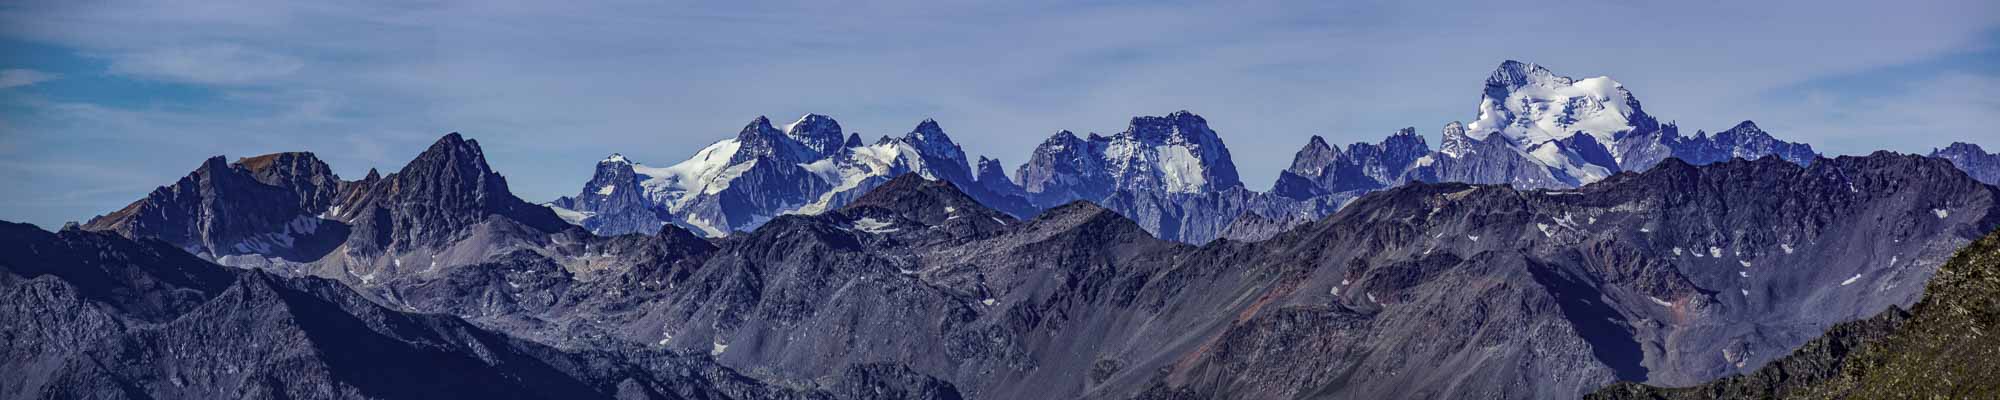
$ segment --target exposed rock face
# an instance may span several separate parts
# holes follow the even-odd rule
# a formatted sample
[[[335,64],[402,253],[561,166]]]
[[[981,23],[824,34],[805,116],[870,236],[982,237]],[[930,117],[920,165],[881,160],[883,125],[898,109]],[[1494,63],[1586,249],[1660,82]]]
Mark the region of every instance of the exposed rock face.
[[[1086,142],[1065,131],[1051,138],[1035,151],[1033,159],[1019,170],[1023,187],[1042,204],[1070,201],[1063,194],[1071,193],[1087,195],[1105,191],[1176,193],[1199,193],[1219,191],[1242,186],[1227,149],[1202,117],[1186,111],[1179,111],[1163,117],[1145,116],[1133,118],[1125,131],[1110,137],[1093,135]],[[1110,188],[1094,189],[1079,186],[1099,182],[1110,183]]]
[[[127,237],[156,238],[207,257],[219,257],[244,254],[268,254],[291,257],[304,253],[324,252],[325,248],[316,244],[327,240],[321,237],[344,234],[337,230],[320,231],[317,215],[332,201],[341,184],[338,178],[310,153],[277,153],[228,163],[220,156],[208,159],[192,173],[172,185],[159,187],[147,196],[115,212],[94,218],[80,227],[87,230],[116,232]]]
[[[2000,231],[1964,248],[1940,269],[1926,286],[1924,298],[1908,311],[1898,308],[1887,310],[1873,318],[1836,325],[1792,354],[1752,372],[1686,388],[1660,388],[1625,382],[1598,391],[1585,398],[1599,399],[1870,398],[1986,398],[2000,395],[2000,348],[2000,338],[1992,330],[2000,325]]]
[[[455,133],[444,136],[399,171],[384,177],[372,170],[362,181],[341,181],[309,153],[283,153],[247,158],[230,165],[215,157],[187,177],[117,212],[96,218],[81,229],[116,232],[131,239],[160,239],[222,264],[265,269],[285,275],[317,275],[337,280],[371,282],[380,278],[481,262],[516,249],[546,246],[549,236],[570,228],[554,212],[511,196],[505,180],[488,165],[478,144]]]
[[[560,198],[550,204],[550,208],[556,211],[565,221],[582,227],[600,235],[614,235],[657,232],[661,227],[673,221],[671,213],[647,200],[644,195],[645,191],[640,178],[634,171],[632,162],[618,153],[599,162],[592,178],[576,196]]]
[[[460,233],[455,228],[472,226],[494,216],[507,218],[533,229],[545,232],[557,231],[567,225],[550,210],[523,201],[511,195],[505,179],[488,165],[477,142],[466,140],[456,132],[444,136],[396,173],[377,181],[354,184],[345,201],[336,204],[340,211],[332,214],[335,218],[362,227],[356,231],[386,229],[390,234],[386,241],[378,240],[373,244],[391,249],[402,249],[443,246],[452,243]],[[370,226],[385,219],[389,222],[388,226]],[[360,237],[356,240],[380,239]]]
[[[1002,162],[997,159],[990,159],[981,155],[978,160],[976,168],[976,183],[987,191],[997,194],[1007,195],[1011,197],[1018,197],[1022,191],[1020,187],[1010,180],[1006,174]]]
[[[543,246],[551,235],[572,228],[549,209],[522,201],[510,194],[504,177],[490,169],[478,144],[454,133],[444,136],[394,174],[348,183],[334,206],[325,213],[327,220],[347,228],[349,234],[331,252],[287,263],[263,264],[264,260],[225,260],[225,264],[265,267],[284,274],[310,274],[341,280],[368,283],[405,274],[436,273],[443,268],[476,263],[517,248]]]
[[[1092,134],[1082,139],[1065,130],[1044,141],[1017,173],[1023,193],[1039,207],[1051,207],[1079,200],[1096,202],[1136,220],[1145,230],[1173,240],[1201,243],[1217,238],[1224,227],[1248,211],[1278,216],[1309,212],[1314,209],[1331,210],[1349,196],[1336,199],[1314,199],[1311,186],[1299,185],[1301,200],[1244,189],[1227,148],[1203,118],[1184,110],[1161,117],[1144,116],[1133,118],[1125,131],[1109,137]],[[1299,169],[1306,170],[1312,162],[1303,162]]]
[[[1955,142],[1943,149],[1934,149],[1930,156],[1949,160],[1956,166],[1980,181],[1990,184],[2000,185],[2000,154],[1987,153],[1977,145],[1959,142]]]
[[[290,189],[298,199],[298,209],[306,211],[324,210],[337,198],[342,182],[327,165],[308,152],[284,152],[246,158],[237,161],[234,165],[246,171],[257,181],[267,185]]]
[[[1107,173],[1104,160],[1100,155],[1104,150],[1102,145],[1109,140],[1095,134],[1090,134],[1090,140],[1081,139],[1069,131],[1060,131],[1038,145],[1029,161],[1019,168],[1016,175],[1020,185],[1032,201],[1039,205],[1060,204],[1079,199],[1100,199],[1110,194],[1115,185]]]
[[[1314,136],[1295,156],[1292,167],[1281,173],[1271,192],[1275,195],[1293,199],[1304,200],[1336,193],[1360,190],[1373,190],[1400,184],[1405,172],[1415,163],[1431,152],[1421,137],[1416,136],[1413,129],[1405,128],[1379,144],[1355,143],[1345,151],[1329,146],[1319,136]]]

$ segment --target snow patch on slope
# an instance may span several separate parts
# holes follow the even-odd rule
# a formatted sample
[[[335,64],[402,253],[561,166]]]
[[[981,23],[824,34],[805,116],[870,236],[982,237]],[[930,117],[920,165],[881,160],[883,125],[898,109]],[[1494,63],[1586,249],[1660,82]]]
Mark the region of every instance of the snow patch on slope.
[[[854,228],[867,232],[877,234],[893,232],[900,229],[893,227],[891,222],[878,220],[865,217],[853,222]]]
[[[1166,190],[1171,193],[1196,193],[1206,189],[1207,185],[1202,162],[1187,147],[1178,145],[1163,145],[1154,147],[1155,152],[1159,155],[1159,168]]]

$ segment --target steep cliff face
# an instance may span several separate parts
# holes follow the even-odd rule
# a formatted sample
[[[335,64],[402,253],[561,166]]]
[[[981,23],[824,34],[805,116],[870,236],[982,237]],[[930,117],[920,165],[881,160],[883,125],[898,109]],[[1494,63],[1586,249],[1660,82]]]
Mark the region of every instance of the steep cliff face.
[[[193,172],[171,185],[161,187],[118,211],[94,218],[81,226],[86,230],[115,232],[130,238],[156,238],[210,258],[249,254],[266,254],[295,258],[326,250],[321,244],[342,233],[336,228],[321,232],[319,215],[337,195],[342,183],[326,166],[310,153],[278,153],[244,159],[230,164],[219,156],[208,159]]]
[[[601,235],[643,234],[655,232],[674,220],[670,212],[646,198],[641,176],[636,173],[633,162],[621,155],[615,153],[598,164],[592,177],[583,190],[573,197],[562,197],[547,205],[566,221]]]
[[[455,133],[445,135],[397,172],[384,176],[372,171],[359,181],[341,181],[310,153],[282,153],[246,158],[232,164],[215,157],[173,185],[161,187],[144,199],[81,226],[84,230],[116,232],[128,238],[161,240],[215,262],[240,267],[259,268],[286,275],[318,275],[333,279],[372,282],[379,278],[475,263],[518,249],[546,246],[553,236],[571,227],[549,209],[522,201],[510,193],[505,179],[488,165],[478,144]]]
[[[509,190],[505,178],[492,169],[476,141],[466,140],[456,132],[444,136],[397,172],[377,181],[352,185],[354,193],[335,205],[340,211],[331,213],[334,218],[373,230],[388,230],[388,241],[376,240],[372,245],[395,249],[407,249],[442,246],[452,243],[460,233],[456,228],[475,225],[493,216],[500,216],[540,232],[554,232],[567,226],[553,211],[516,199]],[[388,226],[371,226],[384,219],[390,222]],[[381,238],[358,237],[350,240],[368,240]]]

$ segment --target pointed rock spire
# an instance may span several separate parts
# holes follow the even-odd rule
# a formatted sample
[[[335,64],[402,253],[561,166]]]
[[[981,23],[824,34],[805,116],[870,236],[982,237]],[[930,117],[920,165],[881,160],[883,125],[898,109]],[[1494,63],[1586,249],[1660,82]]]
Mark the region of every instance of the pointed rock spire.
[[[1442,131],[1439,152],[1453,158],[1460,158],[1473,152],[1472,138],[1467,135],[1465,125],[1457,120],[1445,125]]]
[[[1291,165],[1286,171],[1303,176],[1317,176],[1326,166],[1331,164],[1343,156],[1342,152],[1339,148],[1329,145],[1320,135],[1312,135],[1305,146],[1296,152]]]
[[[927,118],[922,121],[901,139],[915,147],[927,165],[932,165],[933,172],[939,174],[940,178],[955,182],[971,182],[973,178],[964,152],[942,129],[935,120]]]
[[[999,160],[981,156],[977,160],[975,181],[980,185],[995,193],[1012,194],[1019,192],[1019,187],[1005,173],[1003,164]]]
[[[373,185],[375,195],[356,200],[372,203],[343,205],[346,210],[359,210],[365,207],[382,208],[391,215],[390,238],[392,249],[407,249],[413,246],[432,246],[444,244],[457,230],[470,227],[492,215],[501,215],[538,230],[552,232],[567,225],[548,209],[527,203],[513,196],[504,177],[492,170],[477,141],[463,139],[459,133],[446,135],[396,173],[389,176],[387,185]]]
[[[1767,138],[1771,136],[1768,133],[1760,129],[1753,121],[1745,120],[1727,130],[1718,133],[1714,135],[1717,140],[1750,140],[1754,138]],[[1724,139],[1725,135],[1731,139]]]

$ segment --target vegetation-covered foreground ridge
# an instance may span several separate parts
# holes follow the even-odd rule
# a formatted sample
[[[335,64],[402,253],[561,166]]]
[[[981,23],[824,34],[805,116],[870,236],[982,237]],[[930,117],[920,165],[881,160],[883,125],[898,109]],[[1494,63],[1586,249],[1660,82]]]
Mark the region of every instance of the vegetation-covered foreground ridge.
[[[1903,398],[1980,399],[2000,398],[2000,337],[1994,333],[2000,326],[2000,230],[1962,249],[1943,266],[1926,287],[1926,296],[1908,312],[1893,308],[1871,319],[1839,324],[1795,353],[1748,375],[1736,376],[1689,388],[1658,388],[1627,382],[1606,388],[1586,398],[1596,399],[1819,398]]]

